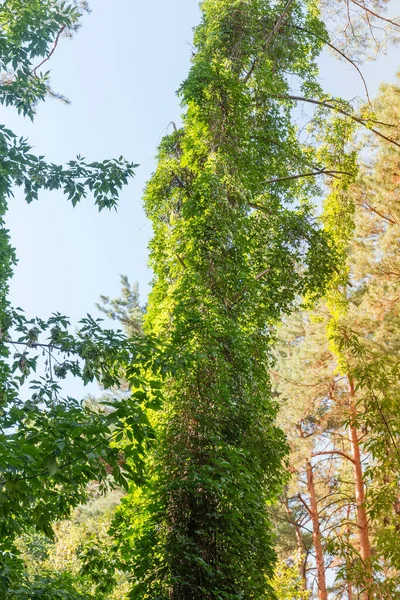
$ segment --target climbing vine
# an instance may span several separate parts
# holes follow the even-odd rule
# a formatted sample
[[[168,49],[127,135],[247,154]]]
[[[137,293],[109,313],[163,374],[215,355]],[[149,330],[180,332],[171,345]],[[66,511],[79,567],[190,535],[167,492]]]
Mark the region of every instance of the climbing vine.
[[[333,169],[333,177],[351,177],[353,173],[334,164],[324,165],[315,145],[303,143],[292,120],[293,102],[290,98],[290,77],[296,75],[305,93],[319,93],[316,63],[325,30],[314,2],[290,2],[205,0],[202,4],[202,22],[195,32],[195,53],[190,74],[179,90],[184,109],[183,126],[165,137],[159,148],[157,169],[146,189],[145,206],[154,228],[150,260],[155,273],[144,329],[164,342],[177,356],[175,372],[163,383],[164,408],[151,418],[159,440],[148,460],[149,485],[123,502],[114,525],[122,556],[132,568],[134,583],[131,598],[257,600],[273,596],[267,577],[272,575],[274,559],[267,508],[283,485],[286,440],[274,424],[276,406],[271,396],[267,373],[276,324],[300,296],[312,301],[321,294],[335,266],[336,251],[327,234],[317,223],[312,199],[320,193],[316,176]],[[294,25],[303,27],[301,36]]]

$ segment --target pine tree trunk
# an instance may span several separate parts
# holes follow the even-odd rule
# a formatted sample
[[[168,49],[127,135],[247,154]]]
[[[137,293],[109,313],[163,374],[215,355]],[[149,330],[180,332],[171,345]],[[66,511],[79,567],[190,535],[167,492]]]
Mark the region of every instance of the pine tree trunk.
[[[352,566],[352,561],[348,559],[346,567],[347,583],[346,587],[347,593],[347,600],[354,600],[353,587],[353,582],[351,578]],[[346,518],[347,522],[347,540],[349,544],[350,542],[352,531],[352,525],[350,519],[352,508],[350,503],[347,508],[347,514]]]
[[[350,581],[347,585],[347,596],[348,600],[353,600],[354,598],[353,591],[353,587],[351,582]]]
[[[328,600],[326,584],[325,570],[323,550],[321,539],[320,526],[317,501],[316,497],[312,464],[308,461],[306,467],[307,480],[310,502],[310,506],[309,510],[312,522],[313,530],[313,539],[317,571],[318,591],[318,596],[319,600]]]
[[[351,377],[348,377],[349,387],[350,411],[350,418],[349,433],[354,469],[356,506],[357,514],[357,525],[359,533],[360,554],[363,562],[363,567],[366,575],[365,582],[367,589],[362,595],[362,600],[372,600],[372,593],[370,590],[372,581],[371,562],[371,549],[369,535],[368,517],[365,505],[365,492],[359,439],[356,422],[357,416],[357,412],[354,383]]]
[[[307,558],[303,540],[301,533],[300,525],[294,520],[292,511],[291,510],[286,499],[285,505],[285,509],[289,519],[290,523],[294,525],[295,531],[296,539],[299,556],[299,572],[302,582],[304,590],[307,590]]]

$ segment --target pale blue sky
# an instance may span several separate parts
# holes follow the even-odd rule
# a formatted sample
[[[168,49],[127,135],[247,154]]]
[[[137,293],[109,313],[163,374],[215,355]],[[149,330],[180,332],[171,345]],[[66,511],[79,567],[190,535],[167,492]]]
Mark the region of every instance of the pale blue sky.
[[[143,3],[132,0],[94,0],[91,4],[94,11],[83,19],[83,26],[73,40],[62,39],[51,63],[53,89],[66,95],[71,101],[70,107],[51,99],[40,106],[33,125],[16,117],[12,111],[6,111],[6,124],[18,134],[27,136],[37,153],[46,155],[48,161],[63,162],[79,153],[91,160],[122,155],[139,164],[135,180],[122,192],[118,213],[102,211],[99,215],[90,198],[73,210],[61,193],[42,194],[39,202],[27,206],[20,196],[11,202],[7,223],[20,260],[11,287],[12,301],[33,314],[44,316],[57,309],[75,320],[89,311],[93,312],[100,293],[117,295],[119,291],[119,273],[125,273],[139,282],[144,297],[151,275],[147,263],[147,244],[151,233],[141,206],[141,191],[153,168],[156,148],[171,120],[179,121],[180,109],[175,92],[187,72],[191,53],[192,28],[198,20],[197,0],[147,0]]]
[[[13,303],[22,306],[29,315],[47,316],[55,310],[71,316],[73,323],[88,312],[96,314],[94,305],[101,293],[116,296],[119,292],[119,274],[123,273],[139,283],[143,299],[147,292],[151,274],[147,266],[147,243],[152,233],[141,206],[141,191],[153,168],[156,148],[171,121],[179,121],[180,107],[175,92],[190,66],[192,29],[200,19],[196,0],[92,0],[93,13],[84,17],[82,28],[73,40],[62,39],[50,63],[54,90],[66,95],[72,103],[69,107],[50,99],[40,107],[33,125],[8,110],[3,111],[5,123],[19,135],[27,136],[38,154],[45,154],[49,161],[64,162],[79,153],[91,160],[122,155],[140,164],[136,179],[122,192],[118,213],[98,212],[89,198],[73,210],[61,193],[43,194],[39,202],[27,206],[19,196],[11,202],[7,222],[20,261],[10,288]],[[362,94],[362,88],[356,72],[349,66],[324,56],[321,61],[321,74],[329,92],[349,98]],[[371,92],[375,93],[381,81],[393,80],[399,61],[394,50],[387,57],[364,68]]]

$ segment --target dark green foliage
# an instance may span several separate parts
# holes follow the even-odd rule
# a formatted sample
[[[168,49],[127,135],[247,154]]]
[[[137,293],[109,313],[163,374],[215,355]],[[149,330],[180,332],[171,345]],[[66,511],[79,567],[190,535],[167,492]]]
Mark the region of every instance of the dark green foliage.
[[[75,578],[67,573],[63,573],[55,575],[51,573],[35,577],[31,580],[27,580],[25,584],[20,582],[16,583],[7,589],[7,600],[93,600],[93,595],[88,593],[83,592],[77,589]]]
[[[79,157],[65,167],[52,164],[33,154],[27,141],[0,124],[0,473],[0,594],[2,598],[57,599],[85,598],[86,594],[78,594],[66,575],[43,577],[30,581],[23,575],[24,566],[18,557],[14,542],[15,537],[26,531],[35,530],[53,536],[52,523],[69,515],[71,509],[86,498],[88,481],[98,480],[104,488],[116,484],[127,486],[126,476],[140,482],[146,440],[153,437],[144,409],[147,396],[145,392],[115,403],[112,411],[92,411],[78,400],[63,396],[60,383],[69,375],[81,378],[84,384],[97,378],[106,388],[117,384],[122,376],[133,377],[136,369],[125,372],[124,365],[141,357],[141,374],[153,360],[150,340],[128,341],[122,334],[100,329],[100,324],[89,316],[81,321],[79,333],[71,336],[68,320],[55,312],[47,321],[26,318],[20,309],[13,310],[7,299],[8,285],[16,259],[4,223],[4,217],[15,186],[22,188],[27,202],[37,199],[40,190],[62,190],[74,205],[91,192],[99,209],[115,207],[120,189],[132,177],[135,166],[122,158],[90,163]],[[78,27],[82,3],[69,3],[56,0],[3,0],[0,7],[0,102],[33,119],[36,104],[44,100],[49,90],[49,73],[41,74],[40,70],[55,49],[62,34],[70,33]],[[125,461],[121,461],[121,443],[124,447]],[[130,443],[122,442],[127,435]]]

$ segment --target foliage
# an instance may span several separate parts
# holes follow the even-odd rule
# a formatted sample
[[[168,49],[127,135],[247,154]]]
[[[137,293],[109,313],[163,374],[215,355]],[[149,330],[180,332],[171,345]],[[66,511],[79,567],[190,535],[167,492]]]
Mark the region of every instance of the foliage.
[[[118,570],[112,551],[113,541],[107,533],[112,515],[121,497],[121,491],[113,491],[105,496],[99,493],[99,487],[91,485],[90,490],[90,497],[88,502],[84,505],[75,509],[69,520],[57,524],[55,530],[55,539],[53,543],[42,535],[34,534],[26,534],[17,542],[31,578],[37,578],[45,573],[56,577],[62,574],[73,582],[77,596],[87,594],[90,598],[123,600],[128,589],[128,584],[125,574]]]
[[[327,525],[323,551],[339,560],[337,574],[361,593],[396,598],[399,555],[391,534],[398,528],[398,370],[396,334],[398,261],[391,248],[399,236],[390,225],[397,225],[396,193],[398,130],[397,102],[379,102],[358,114],[348,102],[325,95],[318,81],[316,60],[325,43],[334,49],[315,0],[202,0],[202,22],[195,32],[193,65],[179,92],[184,109],[183,126],[161,140],[156,171],[145,190],[145,207],[155,229],[150,253],[155,281],[143,325],[137,290],[123,277],[123,299],[102,298],[101,311],[122,322],[131,337],[104,328],[89,316],[81,321],[78,333],[71,335],[67,318],[55,312],[48,320],[29,318],[9,305],[6,294],[15,259],[3,221],[14,186],[21,187],[29,204],[44,190],[61,190],[74,205],[91,192],[99,209],[115,207],[119,191],[136,167],[122,158],[91,163],[79,157],[62,167],[33,154],[27,141],[0,125],[0,322],[0,401],[1,405],[0,458],[1,563],[0,592],[8,600],[120,598],[128,594],[127,572],[133,585],[128,597],[140,600],[243,600],[277,598],[303,600],[311,532],[301,532],[309,521],[304,464],[315,474],[319,521]],[[0,102],[33,119],[36,104],[50,94],[49,74],[38,72],[53,54],[62,35],[76,31],[83,3],[48,0],[5,0],[0,6]],[[350,518],[366,506],[352,497],[345,428],[365,428],[363,445],[367,466],[363,474],[370,484],[367,500],[377,552],[367,563],[361,556]],[[79,521],[80,507],[68,524],[55,524],[87,499],[93,479],[102,491],[117,485],[130,489],[117,511],[109,536],[106,532],[110,517],[108,510],[88,524]],[[354,187],[350,187],[357,173],[356,153],[349,145],[358,125],[388,142],[377,155],[372,181],[363,169]],[[112,392],[99,404],[63,398],[61,382],[72,375],[86,383],[96,380]],[[283,506],[294,536],[286,530],[279,550],[299,553],[276,563],[270,519],[274,513],[282,522]],[[346,0],[360,7],[360,35],[339,46],[351,54],[355,47],[371,52],[365,31],[373,31],[366,3]],[[300,101],[317,106],[304,136],[293,123],[293,110]],[[278,391],[285,396],[286,440],[276,421],[277,406],[267,371],[279,380]],[[365,194],[376,193],[384,177],[389,178],[376,205],[366,203],[372,222],[358,221],[358,202],[365,209]],[[356,381],[355,416],[348,417],[349,396],[342,379]],[[278,324],[285,319],[286,339],[273,356]],[[322,220],[317,218],[315,201],[328,189]],[[287,316],[298,304],[315,312],[292,319]],[[286,470],[288,442],[292,450],[291,481]],[[327,309],[314,306],[327,289]],[[283,502],[273,513],[269,507],[281,494]],[[334,450],[327,464],[313,460]],[[131,390],[130,396],[113,392],[122,385]],[[395,101],[399,92],[392,86],[385,91]],[[300,399],[293,387],[307,389]],[[381,310],[378,298],[389,297]],[[357,243],[365,251],[356,256]]]
[[[292,564],[288,564],[283,561],[278,562],[275,568],[272,585],[276,594],[277,600],[309,600],[311,597],[311,593],[309,590],[305,590],[299,577],[298,571],[296,564],[298,557],[294,553]]]
[[[122,491],[118,489],[104,494],[102,490],[103,484],[89,484],[85,490],[89,496],[87,502],[76,508],[68,519],[54,525],[54,538],[50,539],[44,535],[29,530],[17,540],[17,545],[31,581],[38,582],[47,576],[46,590],[51,588],[50,583],[52,578],[57,580],[61,574],[73,584],[77,599],[83,594],[99,599],[122,600],[130,588],[127,576],[121,569],[114,548],[115,542],[108,532],[113,513],[122,495]],[[107,304],[118,307],[118,319],[127,334],[142,333],[140,326],[143,312],[139,307],[139,301],[137,284],[131,288],[126,277],[121,277],[122,288],[121,297],[114,300],[107,299]],[[114,434],[120,432],[120,427],[116,428],[115,418],[120,406],[124,406],[129,396],[129,381],[118,381],[118,385],[105,392],[100,398],[87,398],[84,406],[90,406],[92,412],[101,412],[104,418],[112,413]],[[122,461],[120,452],[121,442],[117,450],[117,465],[129,480],[138,481],[138,471],[128,474],[125,461],[128,455],[132,465],[132,452],[124,452],[125,456]],[[112,471],[109,460],[105,467],[108,474]],[[136,414],[128,400],[128,408],[131,414]],[[126,358],[118,364],[128,363],[130,359]],[[129,431],[124,422],[125,435]],[[103,303],[102,307],[107,306],[102,297]],[[136,438],[140,437],[136,429]],[[151,437],[147,431],[147,440]],[[99,373],[96,378],[100,380]]]
[[[121,559],[133,575],[132,598],[249,600],[274,597],[267,576],[271,576],[274,560],[267,508],[281,488],[284,478],[283,463],[286,447],[282,434],[275,426],[276,404],[271,396],[266,366],[270,364],[275,325],[301,294],[311,302],[320,295],[334,268],[337,254],[326,233],[317,225],[310,197],[320,191],[314,180],[295,176],[318,164],[322,173],[325,159],[330,159],[329,167],[347,160],[345,178],[351,179],[355,161],[345,153],[318,153],[318,144],[302,144],[291,119],[292,103],[287,72],[297,75],[307,93],[320,93],[315,62],[322,45],[323,26],[314,3],[295,3],[287,13],[282,32],[274,29],[282,14],[283,4],[264,0],[243,1],[207,0],[201,4],[203,19],[195,34],[195,53],[188,78],[179,89],[185,111],[182,128],[163,138],[159,149],[158,167],[146,189],[145,206],[156,232],[151,243],[151,263],[155,276],[144,327],[174,351],[176,369],[162,384],[164,404],[160,413],[151,417],[159,440],[147,460],[150,478],[144,488],[124,499],[112,530],[119,541]],[[285,179],[279,186],[273,178]],[[302,35],[292,25],[302,27]]]
[[[326,564],[333,562],[337,578],[334,592],[357,595],[369,600],[376,597],[392,599],[399,597],[397,528],[399,523],[398,505],[399,489],[398,451],[397,447],[399,374],[398,339],[398,187],[399,151],[395,144],[399,141],[398,85],[384,86],[374,104],[376,118],[387,125],[388,142],[369,137],[362,139],[364,151],[361,156],[365,161],[354,184],[343,192],[335,186],[325,201],[324,222],[335,242],[339,260],[323,305],[317,307],[311,312],[300,312],[289,320],[280,332],[281,342],[278,347],[278,363],[274,374],[283,402],[283,410],[279,421],[288,435],[291,445],[291,469],[293,476],[288,492],[292,508],[298,503],[300,493],[307,499],[305,484],[305,461],[312,456],[318,499],[319,517]],[[360,449],[361,486],[356,483],[354,444],[349,438],[352,430]],[[296,526],[307,527],[311,519],[306,512],[289,519],[293,538]],[[366,510],[367,522],[364,526],[364,543],[360,537],[360,514]],[[363,554],[370,544],[372,550],[367,560]],[[360,502],[360,487],[366,497]]]
[[[27,318],[21,310],[10,307],[7,297],[8,285],[16,260],[3,220],[15,187],[21,187],[28,203],[37,199],[40,190],[61,190],[74,205],[91,192],[99,209],[115,207],[120,189],[132,178],[135,166],[122,158],[90,163],[79,157],[64,166],[47,163],[43,156],[34,156],[27,141],[0,125],[0,253],[1,257],[0,270],[0,394],[1,416],[0,445],[0,511],[1,515],[0,572],[0,593],[3,598],[75,598],[75,588],[66,575],[48,577],[45,573],[30,582],[23,577],[23,565],[14,546],[15,537],[31,529],[53,536],[52,522],[69,515],[71,509],[86,498],[86,484],[95,479],[105,488],[116,483],[126,486],[126,474],[139,481],[147,436],[152,439],[151,428],[143,410],[146,393],[139,390],[137,379],[136,396],[113,406],[114,412],[91,411],[78,400],[61,395],[61,382],[70,374],[86,383],[97,378],[106,388],[113,385],[121,378],[121,369],[128,378],[138,374],[132,366],[128,376],[122,367],[142,355],[141,374],[152,361],[150,340],[130,341],[119,333],[101,329],[100,323],[89,316],[81,321],[80,330],[75,336],[70,333],[68,320],[56,312],[47,320]],[[82,4],[53,0],[5,0],[0,6],[0,67],[1,73],[0,102],[33,120],[36,105],[49,94],[49,73],[41,73],[40,69],[52,55],[62,34],[69,34],[77,29]],[[121,463],[121,442],[127,458]]]
[[[107,296],[103,295],[100,296],[101,303],[97,304],[97,308],[111,319],[116,320],[123,326],[126,333],[132,337],[143,332],[143,319],[145,308],[140,306],[139,297],[139,291],[137,282],[131,285],[127,276],[121,274],[121,297],[116,299],[111,299]]]

